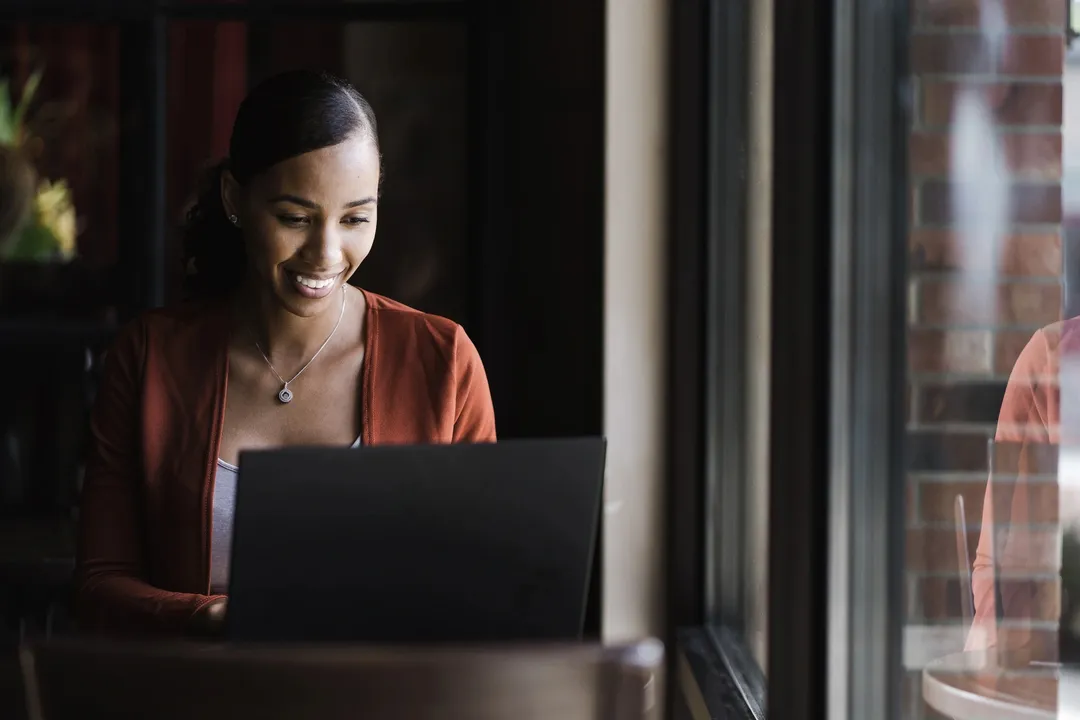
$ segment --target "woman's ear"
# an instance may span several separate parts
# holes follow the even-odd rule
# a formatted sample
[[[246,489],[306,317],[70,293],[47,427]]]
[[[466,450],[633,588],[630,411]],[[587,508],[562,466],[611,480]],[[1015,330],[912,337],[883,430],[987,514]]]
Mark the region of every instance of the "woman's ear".
[[[227,169],[223,169],[221,173],[220,188],[222,205],[224,206],[226,216],[240,216],[239,209],[241,207],[240,198],[240,186],[231,172]]]

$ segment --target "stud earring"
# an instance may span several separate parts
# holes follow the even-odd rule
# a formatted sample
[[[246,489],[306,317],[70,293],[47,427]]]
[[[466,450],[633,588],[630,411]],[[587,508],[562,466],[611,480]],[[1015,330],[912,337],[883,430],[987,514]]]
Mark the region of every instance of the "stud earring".
[[[228,217],[229,221],[234,225],[238,226],[238,219],[237,215],[231,213]]]

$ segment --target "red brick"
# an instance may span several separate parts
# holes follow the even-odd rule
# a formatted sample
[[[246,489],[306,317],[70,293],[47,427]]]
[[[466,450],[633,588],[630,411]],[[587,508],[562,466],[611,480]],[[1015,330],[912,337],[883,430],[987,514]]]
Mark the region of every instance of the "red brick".
[[[1012,175],[1042,179],[1060,179],[1062,172],[1062,137],[1060,133],[1030,134],[999,134],[999,146],[1008,170]],[[943,177],[950,173],[951,168],[953,135],[941,132],[916,132],[909,137],[909,169],[912,174]]]
[[[994,253],[998,271],[1002,276],[1059,278],[1062,271],[1061,237],[1057,232],[1042,233],[1021,233],[1010,235],[1002,240],[1002,248],[987,251]],[[952,271],[985,263],[985,259],[972,257],[973,249],[964,249],[961,244],[961,238],[955,231],[923,228],[910,233],[909,246],[911,251],[910,266],[912,270]]]
[[[994,445],[992,463],[995,479],[999,481],[1021,477],[1031,478],[1039,482],[1056,482],[1060,458],[1057,445],[1045,443],[1031,443],[1027,444],[1006,443]]]
[[[1060,277],[1063,269],[1061,236],[1057,233],[1033,233],[1012,235],[1004,239],[1000,270],[1005,276],[1042,277]]]
[[[917,572],[950,573],[958,572],[959,564],[956,552],[956,535],[953,529],[924,529],[907,529],[906,554],[906,567],[908,571]],[[968,548],[976,548],[979,537],[979,530],[968,530]]]
[[[921,528],[907,530],[906,553],[906,566],[908,571],[948,574],[957,573],[960,566],[956,551],[956,529]],[[1056,530],[1023,529],[1025,540],[1032,548],[1024,570],[1033,574],[1052,573],[1057,572],[1056,552],[1058,537]],[[979,541],[979,531],[969,529],[968,536],[969,552],[974,553]]]
[[[1063,214],[1061,185],[1055,183],[1013,183],[1008,189],[1009,219],[1015,224],[1057,224],[1061,222]],[[931,180],[920,183],[918,203],[919,222],[930,224],[950,224],[954,219],[953,197],[957,186],[948,182]]]
[[[979,0],[916,0],[913,2],[917,23],[922,26],[978,28],[985,3]],[[1065,15],[1061,0],[1000,0],[1007,24],[1012,27],[1064,27]]]
[[[1032,338],[1034,332],[1028,331],[1017,331],[1010,330],[996,332],[994,339],[994,362],[993,369],[995,374],[1006,375],[1011,372],[1021,352]]]
[[[931,577],[923,577],[916,580],[915,607],[911,609],[911,618],[916,621],[926,619],[934,620],[955,619],[961,616],[961,607],[959,603],[959,584],[957,578]]]
[[[921,75],[935,73],[990,73],[994,69],[986,43],[980,35],[974,33],[962,35],[914,33],[911,39],[910,54],[913,73]]]
[[[939,429],[910,429],[907,434],[906,457],[907,467],[910,472],[930,474],[961,472],[967,473],[977,472],[984,478],[988,472],[988,443],[991,433],[985,430],[950,431]]]
[[[1057,321],[1061,315],[1062,289],[1059,283],[1018,283],[993,285],[946,281],[924,281],[918,285],[916,322],[921,324],[940,325],[982,325],[986,326],[1017,325],[1043,326]]]
[[[919,485],[918,481],[914,481],[909,478],[905,485],[906,526],[913,527],[918,524],[919,517],[918,500],[918,489]]]
[[[997,379],[970,381],[966,380],[961,382],[950,379],[938,382],[929,382],[921,384],[918,389],[917,412],[917,420],[921,423],[949,423],[980,424],[995,426],[998,420],[1007,382]]]
[[[979,33],[962,34],[914,33],[911,42],[911,55],[912,69],[915,74],[986,74],[996,71],[1006,75],[1035,77],[1062,76],[1064,64],[1064,36],[1060,33],[1032,35],[1008,35],[999,57],[991,57],[991,49],[986,39]]]
[[[924,577],[918,579],[915,594],[917,607],[913,609],[913,617],[934,621],[961,619],[960,590],[958,577],[949,578],[941,577]],[[1005,579],[1001,581],[1002,592],[1007,595],[1020,590],[1029,592],[1033,591],[1042,598],[1047,598],[1049,602],[1040,602],[1034,605],[1034,617],[1024,616],[1026,620],[1056,621],[1060,613],[1060,603],[1052,600],[1060,597],[1059,582],[1055,579],[1040,579],[1031,580],[1017,579]],[[974,555],[975,547],[969,547],[970,552]]]
[[[919,716],[915,714],[922,705],[922,672],[904,672],[901,696],[900,717],[904,720],[918,720]]]
[[[1014,283],[999,286],[999,300],[998,325],[1034,325],[1043,326],[1060,320],[1062,316],[1063,300],[1063,289],[1061,283]]]
[[[919,483],[919,498],[918,517],[923,522],[955,523],[954,510],[957,495],[963,496],[965,504],[965,518],[970,529],[979,527],[982,521],[981,516],[986,487],[986,480],[963,482],[947,482],[925,481]]]
[[[1049,76],[1060,77],[1064,70],[1065,47],[1064,32],[1045,35],[1009,35],[1005,45],[1004,57],[999,60],[998,70],[1001,74],[1016,76]]]
[[[928,126],[943,126],[951,122],[956,99],[961,89],[967,87],[978,91],[986,100],[993,112],[995,121],[1002,126],[1061,126],[1063,118],[1063,90],[1060,82],[976,82],[968,84],[961,84],[954,81],[941,81],[922,79],[921,121]]]
[[[981,526],[987,480],[976,481],[945,482],[929,481],[921,482],[919,486],[919,515],[921,520],[928,522],[954,523],[954,511],[956,496],[964,496],[965,514],[969,529]],[[1054,523],[1058,522],[1058,482],[1037,480],[1024,482],[1029,506],[1025,522]],[[1011,507],[994,507],[995,520],[1004,523],[1011,522]],[[995,485],[995,493],[1010,494],[1014,488],[1015,483],[997,481]]]
[[[968,374],[988,374],[993,371],[991,333],[983,330],[944,330],[911,329],[908,333],[908,371],[915,374],[963,373]]]

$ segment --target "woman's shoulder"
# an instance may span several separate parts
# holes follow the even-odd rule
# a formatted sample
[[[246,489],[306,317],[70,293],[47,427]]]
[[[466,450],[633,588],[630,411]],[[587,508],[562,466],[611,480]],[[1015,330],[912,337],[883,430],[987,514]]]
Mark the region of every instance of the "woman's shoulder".
[[[205,351],[220,332],[224,332],[227,326],[228,318],[227,306],[223,302],[209,301],[190,301],[144,311],[120,327],[116,335],[113,351],[138,351],[141,356],[149,352],[163,352],[167,354],[177,349],[189,350],[199,348]]]
[[[380,336],[408,335],[445,346],[449,348],[460,342],[469,342],[461,325],[448,318],[419,310],[387,297],[363,290],[370,314],[375,322]]]
[[[482,372],[483,365],[475,346],[461,325],[448,318],[418,310],[402,303],[364,290],[364,294],[368,303],[369,317],[374,324],[373,337],[379,357],[401,367],[424,367],[426,372],[445,372],[458,377],[469,377]]]
[[[1018,376],[1055,377],[1060,370],[1060,363],[1063,358],[1080,356],[1080,317],[1073,317],[1047,325],[1036,331],[1027,339],[1017,357],[1011,375]]]

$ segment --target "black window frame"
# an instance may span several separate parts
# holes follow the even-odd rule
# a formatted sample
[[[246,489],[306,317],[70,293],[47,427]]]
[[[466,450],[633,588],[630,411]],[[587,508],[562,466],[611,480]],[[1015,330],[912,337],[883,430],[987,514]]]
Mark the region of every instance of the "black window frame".
[[[677,642],[669,665],[674,717],[727,716],[793,718],[897,718],[900,714],[903,577],[903,458],[907,217],[906,162],[910,99],[905,80],[910,12],[908,0],[806,2],[802,0],[774,0],[771,339],[768,642],[767,684],[741,641],[745,462],[741,420],[744,336],[745,175],[748,9],[750,0],[701,0],[674,8],[671,17],[671,216],[670,295],[668,628]],[[708,486],[714,480],[722,503],[712,511]],[[709,573],[722,587],[709,608]],[[725,545],[711,558],[708,548],[713,537]]]

